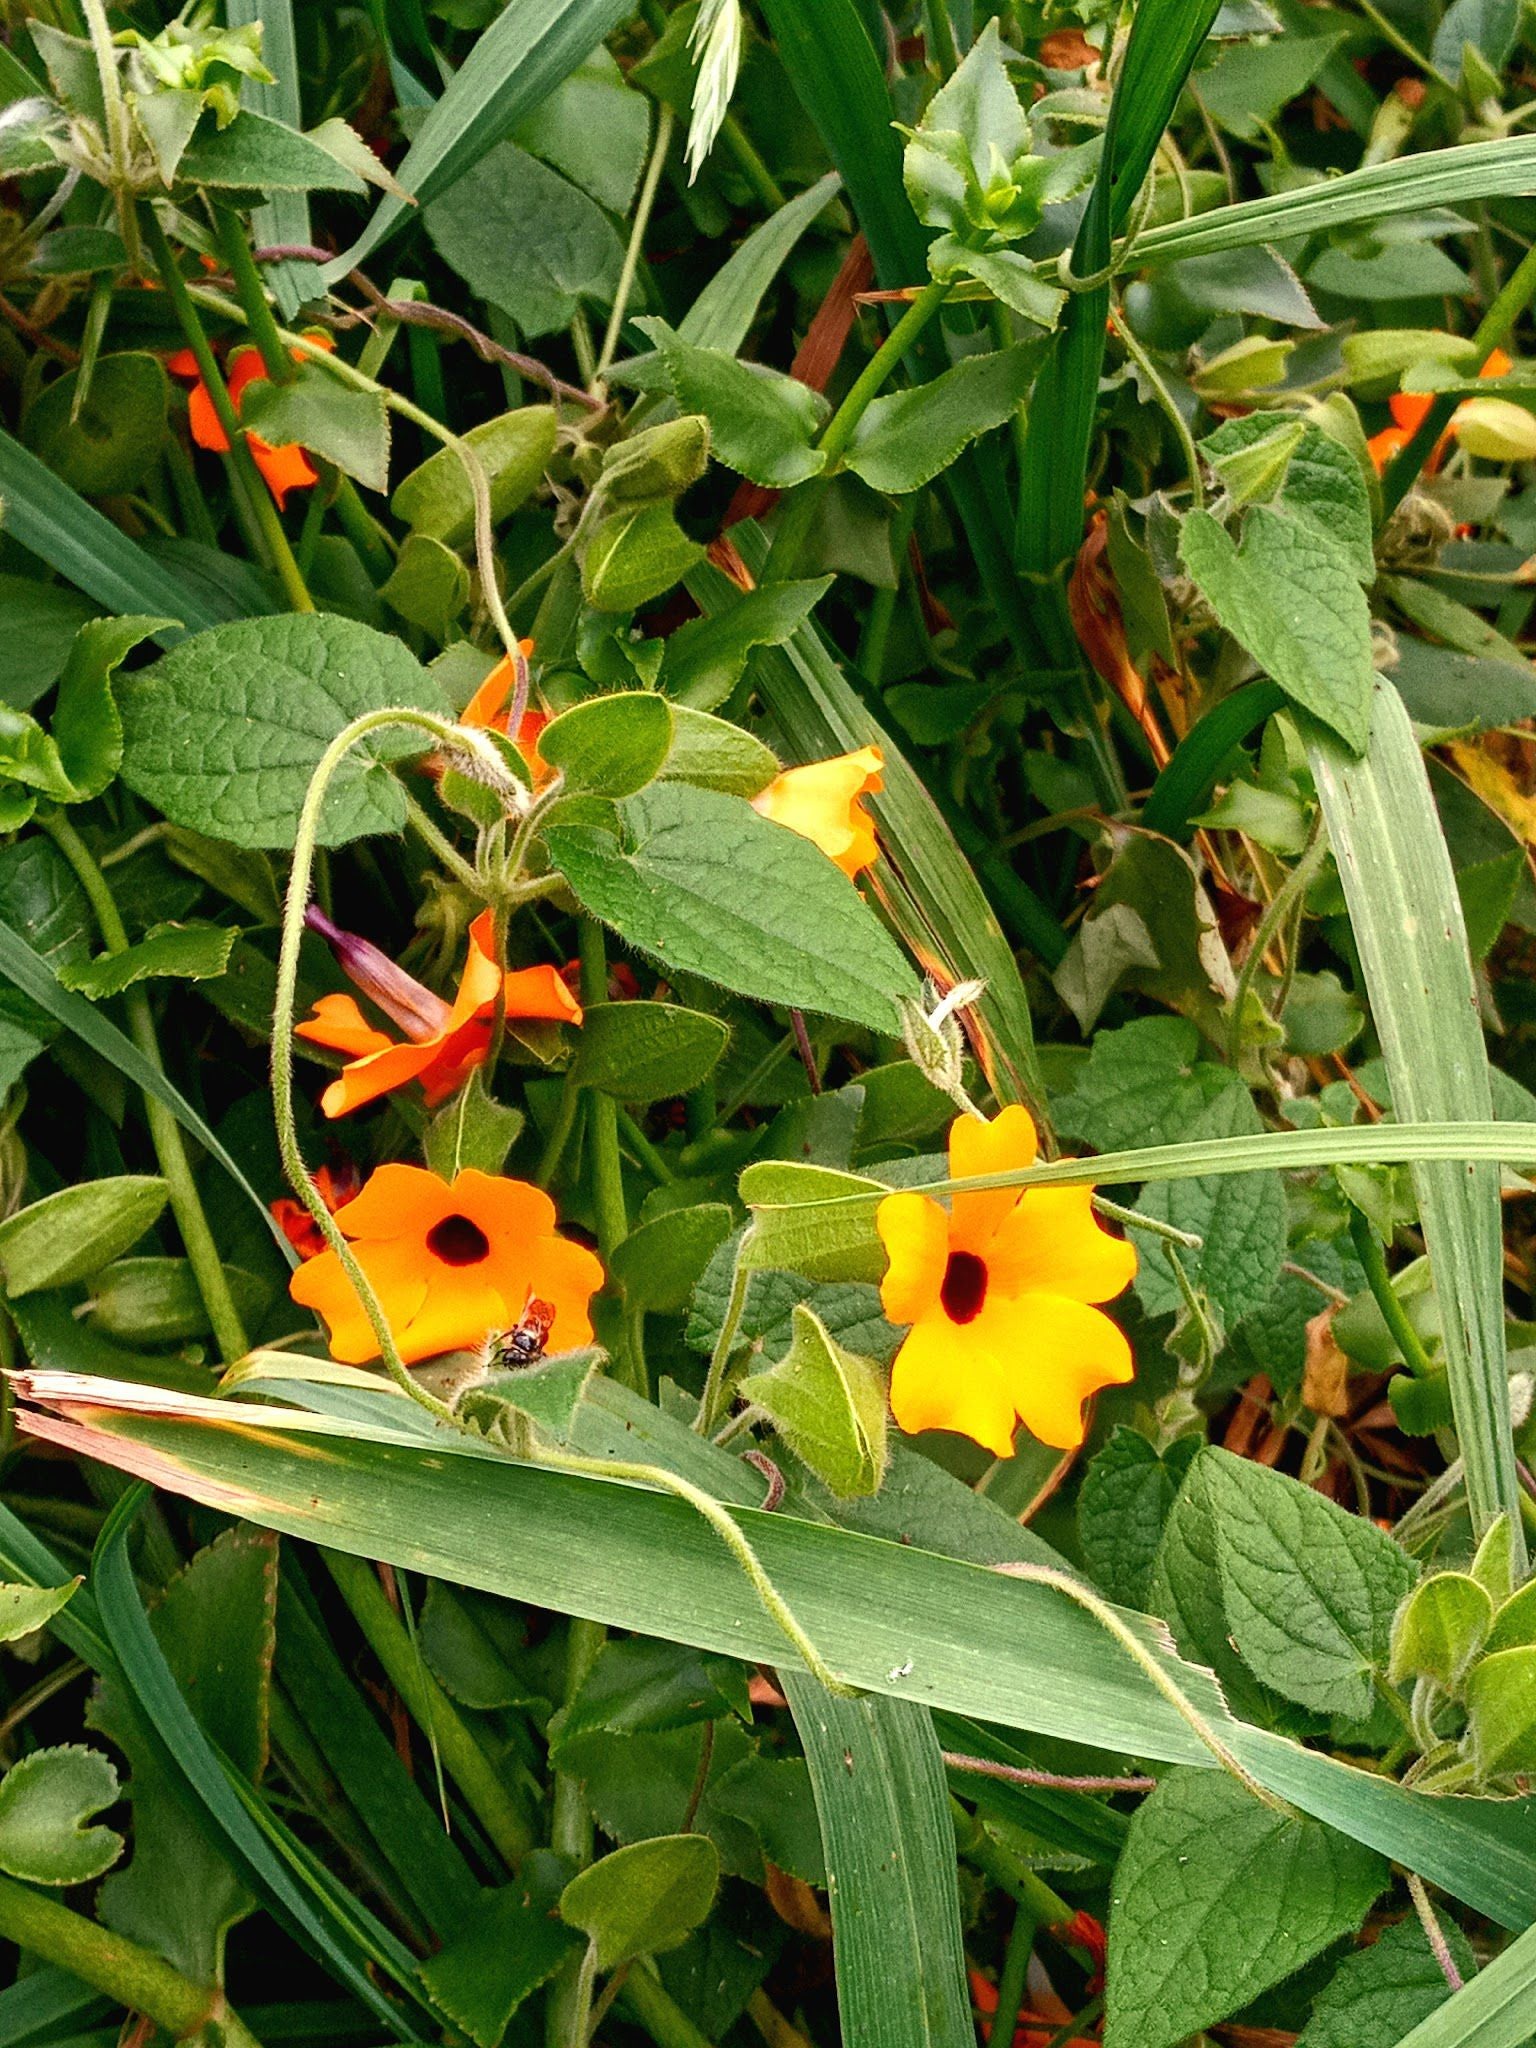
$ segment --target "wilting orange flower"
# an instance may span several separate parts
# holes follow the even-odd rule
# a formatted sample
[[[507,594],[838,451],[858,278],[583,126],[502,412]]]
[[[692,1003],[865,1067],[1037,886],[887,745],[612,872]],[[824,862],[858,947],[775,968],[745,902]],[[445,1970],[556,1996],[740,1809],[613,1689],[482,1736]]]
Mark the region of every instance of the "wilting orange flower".
[[[852,878],[873,864],[877,856],[875,825],[859,799],[883,789],[883,756],[879,747],[869,746],[833,759],[783,771],[750,801],[759,814],[808,838]]]
[[[1095,1306],[1121,1293],[1136,1272],[1135,1250],[1099,1227],[1086,1185],[956,1192],[949,1211],[918,1191],[899,1191],[880,1202],[876,1220],[890,1263],[881,1288],[884,1311],[893,1323],[912,1325],[895,1359],[890,1393],[895,1420],[909,1434],[936,1427],[965,1434],[1001,1458],[1010,1454],[1016,1421],[1023,1421],[1041,1442],[1064,1449],[1082,1443],[1082,1401],[1103,1386],[1131,1381],[1134,1369],[1128,1343],[1118,1327]],[[1036,1132],[1027,1110],[1008,1105],[990,1122],[964,1114],[950,1127],[950,1177],[958,1179],[1026,1168],[1036,1159]]]
[[[1388,401],[1394,424],[1371,437],[1367,446],[1378,474],[1383,473],[1388,463],[1406,446],[1429,413],[1435,401],[1433,394],[1397,392]],[[1479,378],[1503,377],[1514,367],[1512,361],[1503,350],[1495,348],[1479,370]],[[1446,432],[1436,444],[1425,466],[1430,473],[1439,468],[1449,442],[1454,436],[1465,408],[1458,408]]]
[[[368,941],[341,930],[312,905],[305,921],[327,939],[347,975],[407,1033],[403,1043],[368,1024],[354,998],[339,993],[321,997],[310,1017],[295,1027],[296,1036],[349,1056],[348,1064],[321,1097],[327,1117],[343,1116],[388,1092],[419,1079],[430,1106],[450,1096],[487,1057],[494,1025],[498,986],[503,987],[506,1017],[581,1024],[582,1008],[554,966],[544,965],[502,973],[494,960],[493,913],[484,911],[469,928],[468,954],[453,1005],[419,983]]]
[[[288,1241],[305,1261],[318,1255],[327,1247],[325,1237],[306,1206],[290,1195],[273,1200],[268,1208]],[[361,1177],[355,1163],[347,1161],[337,1168],[322,1164],[312,1176],[324,1205],[333,1214],[340,1207],[354,1199],[361,1187]]]
[[[510,704],[517,683],[517,665],[508,653],[490,671],[467,704],[458,721],[462,725],[508,733]],[[511,736],[527,765],[534,789],[541,789],[556,773],[540,756],[537,745],[538,737],[550,722],[549,714],[530,705],[524,709],[517,734]],[[518,643],[524,662],[534,653],[534,641],[526,638]]]
[[[254,460],[281,510],[291,489],[312,487],[319,478],[305,450],[297,444],[271,445],[253,432],[246,435]],[[230,443],[200,375],[195,355],[189,347],[169,357],[167,366],[173,375],[197,379],[188,398],[189,426],[196,445],[214,452],[228,452]],[[243,393],[251,384],[267,380],[268,372],[258,349],[247,345],[230,356],[226,377],[228,392],[238,413]],[[331,337],[318,331],[308,337],[316,346],[329,350],[335,348]],[[303,351],[293,351],[294,361],[303,362]]]
[[[336,1212],[336,1221],[377,1295],[405,1363],[480,1345],[490,1333],[515,1325],[534,1296],[554,1311],[548,1339],[551,1351],[573,1349],[591,1340],[588,1304],[605,1277],[594,1253],[555,1234],[556,1208],[546,1193],[522,1181],[465,1169],[450,1183],[424,1168],[389,1163],[374,1172],[358,1196]],[[328,1249],[296,1270],[289,1281],[293,1300],[319,1312],[328,1326],[332,1355],[343,1363],[362,1364],[379,1356],[378,1340],[337,1254]]]

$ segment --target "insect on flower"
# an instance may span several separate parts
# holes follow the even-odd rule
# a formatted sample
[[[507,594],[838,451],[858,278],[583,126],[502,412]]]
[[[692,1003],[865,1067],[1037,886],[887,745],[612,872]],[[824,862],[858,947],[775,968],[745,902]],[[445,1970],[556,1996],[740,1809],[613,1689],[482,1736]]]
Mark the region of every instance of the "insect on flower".
[[[536,1364],[542,1359],[555,1316],[555,1308],[548,1302],[530,1294],[519,1321],[510,1329],[490,1339],[490,1364],[493,1369],[512,1370],[525,1369]]]

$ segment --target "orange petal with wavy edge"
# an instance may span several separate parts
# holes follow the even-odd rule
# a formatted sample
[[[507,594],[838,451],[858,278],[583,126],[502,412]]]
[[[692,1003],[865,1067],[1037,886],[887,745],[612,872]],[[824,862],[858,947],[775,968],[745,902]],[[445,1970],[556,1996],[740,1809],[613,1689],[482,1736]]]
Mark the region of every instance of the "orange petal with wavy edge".
[[[751,801],[758,813],[810,840],[852,878],[874,863],[878,852],[874,824],[858,799],[883,788],[883,755],[878,747],[866,747],[842,756],[784,771]]]
[[[1129,1284],[1137,1268],[1136,1248],[1102,1228],[1092,1209],[1092,1189],[1086,1185],[1027,1189],[998,1229],[987,1255],[990,1288],[1005,1297],[1042,1292],[1064,1296],[1087,1304],[1111,1300]]]
[[[332,1120],[349,1114],[397,1088],[404,1087],[433,1067],[441,1057],[441,1041],[418,1044],[407,1042],[389,1042],[381,1049],[349,1063],[321,1095],[321,1108],[326,1117]]]
[[[890,1263],[881,1284],[882,1309],[888,1320],[896,1324],[915,1323],[938,1304],[949,1253],[949,1217],[939,1204],[910,1189],[885,1197],[877,1207],[876,1224]]]
[[[387,1035],[367,1023],[355,999],[345,994],[330,994],[318,999],[309,1018],[295,1026],[295,1036],[356,1058],[388,1049],[395,1043]]]
[[[246,438],[257,467],[267,484],[280,510],[285,508],[286,498],[291,489],[312,487],[318,480],[318,474],[304,449],[296,443],[273,447],[254,434],[247,434]]]
[[[1014,1404],[1000,1359],[973,1335],[974,1325],[957,1326],[940,1312],[915,1323],[895,1357],[891,1382],[891,1407],[898,1426],[908,1434],[939,1428],[966,1435],[1002,1459],[1010,1455],[1016,1425]]]
[[[194,443],[205,449],[216,452],[228,452],[230,443],[217,414],[206,386],[200,380],[188,395],[189,426]]]
[[[335,1212],[338,1225],[349,1239],[357,1239],[423,1235],[456,1209],[454,1186],[426,1168],[391,1162],[376,1169],[358,1195]]]
[[[1076,1449],[1084,1437],[1083,1403],[1104,1386],[1129,1383],[1135,1375],[1130,1345],[1117,1325],[1097,1308],[1053,1294],[1032,1294],[989,1303],[977,1322],[985,1325],[985,1343],[1002,1361],[1008,1392],[1021,1420],[1041,1442],[1059,1449]]]
[[[505,1007],[508,1017],[550,1020],[579,1026],[583,1020],[583,1008],[552,965],[540,965],[505,973]],[[498,974],[494,957],[494,915],[488,909],[476,918],[469,929],[469,953],[454,1010],[456,1018],[466,1002],[473,1008],[494,1004]]]
[[[316,1310],[326,1322],[332,1355],[342,1363],[361,1364],[381,1355],[372,1325],[337,1254],[328,1248],[298,1268],[290,1279],[289,1294],[296,1303]],[[397,1341],[425,1300],[431,1272],[421,1238],[407,1237],[394,1242],[374,1240],[353,1246],[358,1261],[374,1289]]]
[[[959,1179],[1027,1168],[1035,1162],[1038,1136],[1031,1116],[1021,1105],[1009,1104],[989,1121],[968,1113],[955,1119],[949,1134],[949,1177]],[[1019,1200],[1020,1190],[1014,1186],[997,1189],[955,1194],[951,1197],[952,1244],[957,1248],[984,1254],[994,1234]]]

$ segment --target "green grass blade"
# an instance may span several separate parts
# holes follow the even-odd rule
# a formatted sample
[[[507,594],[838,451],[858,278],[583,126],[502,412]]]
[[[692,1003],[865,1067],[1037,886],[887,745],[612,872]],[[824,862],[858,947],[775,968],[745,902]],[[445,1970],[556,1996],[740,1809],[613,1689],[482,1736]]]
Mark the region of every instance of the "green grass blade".
[[[114,1410],[115,1390],[104,1387],[17,1413],[27,1432],[264,1526],[518,1600],[782,1668],[795,1665],[785,1638],[748,1593],[735,1559],[687,1504],[651,1490],[455,1450],[450,1431],[423,1445],[289,1437],[278,1416],[227,1402],[188,1408],[169,1395],[155,1414]],[[832,1667],[861,1689],[1133,1756],[1212,1766],[1212,1757],[1160,1691],[1073,1602],[1014,1577],[907,1545],[785,1515],[733,1509],[762,1563]],[[1257,1777],[1303,1809],[1400,1860],[1502,1924],[1521,1928],[1536,1914],[1536,1846],[1527,1803],[1428,1798],[1231,1718],[1210,1674],[1173,1657],[1156,1623],[1126,1618]]]
[[[633,11],[631,0],[517,0],[483,32],[455,77],[422,121],[394,176],[415,204],[391,195],[379,205],[355,245],[325,267],[323,275],[330,284],[345,276],[418,215],[418,209],[449,188],[547,96]]]
[[[259,22],[262,27],[262,58],[276,82],[245,81],[241,104],[301,130],[304,126],[292,0],[228,0],[226,14],[230,27]],[[308,197],[304,191],[278,192],[252,213],[252,227],[256,246],[304,245],[313,243]],[[284,318],[291,322],[305,301],[324,297],[325,285],[317,265],[292,259],[269,268],[267,275]]]
[[[145,552],[10,435],[0,429],[0,495],[6,532],[109,612],[177,618],[188,631],[199,631],[219,622],[197,591]],[[181,631],[169,627],[155,636],[164,647],[183,637]]]
[[[1109,296],[1107,285],[1073,294],[1031,402],[1022,461],[1017,521],[1017,559],[1028,573],[1051,576],[1076,553],[1082,537],[1084,489],[1104,355]],[[1220,0],[1144,0],[1136,15],[1109,113],[1099,171],[1074,245],[1072,267],[1076,276],[1089,279],[1108,268],[1114,239],[1124,228],[1189,71],[1215,15]],[[1057,629],[1065,646],[1073,644],[1070,630],[1059,617]]]
[[[1536,1928],[1530,1928],[1433,2013],[1399,2041],[1396,2048],[1526,2048],[1536,2032]]]
[[[1415,1120],[1483,1119],[1492,1111],[1488,1068],[1459,895],[1419,747],[1400,696],[1389,683],[1377,682],[1369,753],[1357,762],[1332,738],[1313,731],[1307,749],[1346,898],[1398,1116]],[[1491,1164],[1416,1163],[1413,1176],[1440,1309],[1448,1377],[1474,1525],[1481,1531],[1502,1512],[1511,1516],[1519,1570],[1525,1554],[1510,1418],[1504,1335],[1502,1236],[1498,1175]]]
[[[0,922],[0,976],[9,981],[141,1089],[161,1102],[184,1128],[232,1178],[260,1212],[291,1265],[297,1260],[258,1193],[204,1119],[159,1068],[150,1063],[115,1024],[83,996],[64,988],[52,970],[20,933]]]
[[[1135,241],[1131,269],[1337,229],[1437,206],[1467,205],[1483,197],[1528,195],[1536,191],[1536,136],[1522,135],[1427,152],[1363,168],[1315,184],[1227,206],[1148,231]]]
[[[863,2048],[973,2048],[975,2036],[969,2005],[946,1778],[930,1713],[910,1703],[872,1696],[840,1700],[805,1675],[785,1672],[782,1683],[805,1749],[826,1855],[842,2038]]]
[[[375,1985],[360,1955],[340,1937],[336,1916],[319,1910],[309,1888],[296,1881],[288,1859],[275,1851],[268,1826],[259,1823],[186,1702],[155,1637],[142,1602],[127,1549],[127,1537],[145,1496],[135,1487],[121,1498],[105,1521],[94,1554],[91,1579],[105,1635],[142,1718],[153,1731],[174,1778],[205,1817],[220,1844],[265,1903],[343,1985],[404,2041],[423,2040]],[[375,1948],[398,1950],[402,1983],[415,1973],[407,1953],[379,1926]],[[349,1901],[353,1917],[364,1911]]]
[[[752,669],[753,681],[791,745],[806,761],[876,743],[885,755],[884,790],[869,800],[885,850],[917,915],[916,921],[896,917],[903,935],[926,966],[936,953],[952,979],[977,978],[987,982],[987,992],[978,1007],[995,1052],[993,1082],[1003,1099],[1044,1103],[1028,1002],[1012,951],[962,851],[905,755],[842,673],[814,624],[807,622],[785,648],[757,650]],[[708,612],[731,600],[735,588],[711,568],[689,579],[689,588]],[[732,533],[750,570],[759,570],[766,555],[766,544],[756,527],[743,522]]]
[[[678,324],[678,334],[693,345],[736,353],[744,342],[766,290],[803,234],[838,193],[841,179],[831,171],[755,228],[703,289]]]

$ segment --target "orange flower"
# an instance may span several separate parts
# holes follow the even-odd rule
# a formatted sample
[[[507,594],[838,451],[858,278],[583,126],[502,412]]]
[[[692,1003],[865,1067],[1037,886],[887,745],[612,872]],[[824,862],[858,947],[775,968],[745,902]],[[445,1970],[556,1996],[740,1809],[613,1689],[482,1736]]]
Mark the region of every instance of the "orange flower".
[[[507,735],[510,715],[509,699],[514,695],[517,681],[517,665],[508,653],[491,670],[467,704],[458,722],[465,726],[493,730]],[[537,749],[538,737],[550,722],[550,715],[529,705],[524,710],[514,742],[526,762],[534,789],[545,787],[556,771],[543,760]],[[530,638],[519,641],[519,651],[525,663],[534,653],[534,643]]]
[[[874,823],[858,799],[883,789],[883,756],[879,747],[869,746],[833,759],[783,771],[750,801],[757,813],[810,839],[851,878],[873,864],[878,853]]]
[[[304,449],[297,444],[271,445],[253,432],[246,435],[254,460],[281,510],[291,489],[312,487],[319,477]],[[167,367],[174,375],[196,379],[188,400],[189,423],[194,443],[210,451],[227,452],[230,444],[189,347],[170,356]],[[268,373],[259,351],[251,345],[238,349],[230,358],[225,383],[238,413],[242,395],[249,385],[267,380]],[[315,345],[328,350],[335,348],[330,336],[318,331],[308,337]],[[295,362],[304,361],[303,351],[292,351]]]
[[[305,1205],[290,1195],[275,1200],[269,1205],[270,1213],[289,1242],[305,1261],[318,1255],[327,1247],[324,1235]],[[332,1213],[355,1197],[360,1190],[361,1179],[354,1162],[348,1161],[336,1169],[324,1164],[315,1171],[314,1180],[325,1207]]]
[[[1378,475],[1383,473],[1389,462],[1405,447],[1431,410],[1435,402],[1433,394],[1395,392],[1388,401],[1394,424],[1371,437],[1367,446]],[[1455,433],[1465,408],[1458,408],[1445,434],[1440,437],[1425,465],[1427,471],[1433,474],[1443,460],[1447,445]],[[1502,349],[1494,348],[1478,373],[1480,378],[1503,377],[1514,367],[1512,361]]]
[[[1136,1271],[1135,1249],[1098,1226],[1086,1185],[956,1192],[948,1212],[919,1191],[898,1192],[880,1202],[876,1220],[890,1263],[881,1288],[884,1311],[892,1322],[911,1325],[894,1362],[890,1397],[896,1421],[908,1433],[942,1427],[968,1436],[1001,1458],[1010,1454],[1016,1421],[1022,1420],[1042,1443],[1065,1449],[1083,1440],[1082,1402],[1101,1386],[1130,1382],[1135,1368],[1122,1331],[1095,1306],[1121,1293]],[[1036,1129],[1024,1108],[1009,1105],[990,1123],[967,1113],[952,1124],[948,1150],[951,1177],[959,1179],[1025,1168],[1036,1159]]]
[[[375,1171],[359,1195],[336,1212],[336,1221],[379,1298],[404,1362],[413,1363],[446,1351],[478,1347],[491,1332],[514,1326],[534,1295],[553,1310],[548,1347],[555,1351],[577,1348],[593,1336],[587,1305],[605,1277],[594,1253],[555,1234],[556,1210],[547,1194],[527,1183],[466,1168],[450,1184],[424,1168],[389,1163]],[[332,1355],[342,1363],[361,1364],[380,1356],[377,1338],[337,1254],[327,1249],[290,1276],[292,1299],[319,1312],[328,1325]]]
[[[403,1043],[368,1024],[354,998],[337,993],[320,998],[310,1018],[295,1027],[297,1037],[348,1055],[349,1063],[321,1097],[326,1116],[340,1117],[413,1080],[421,1080],[429,1106],[449,1097],[487,1057],[494,1024],[498,984],[504,989],[504,1010],[507,1017],[581,1024],[583,1009],[552,965],[501,973],[494,960],[493,913],[485,910],[470,927],[468,952],[456,998],[451,1006],[365,940],[341,930],[312,905],[305,921],[327,939],[347,975],[407,1033]]]

